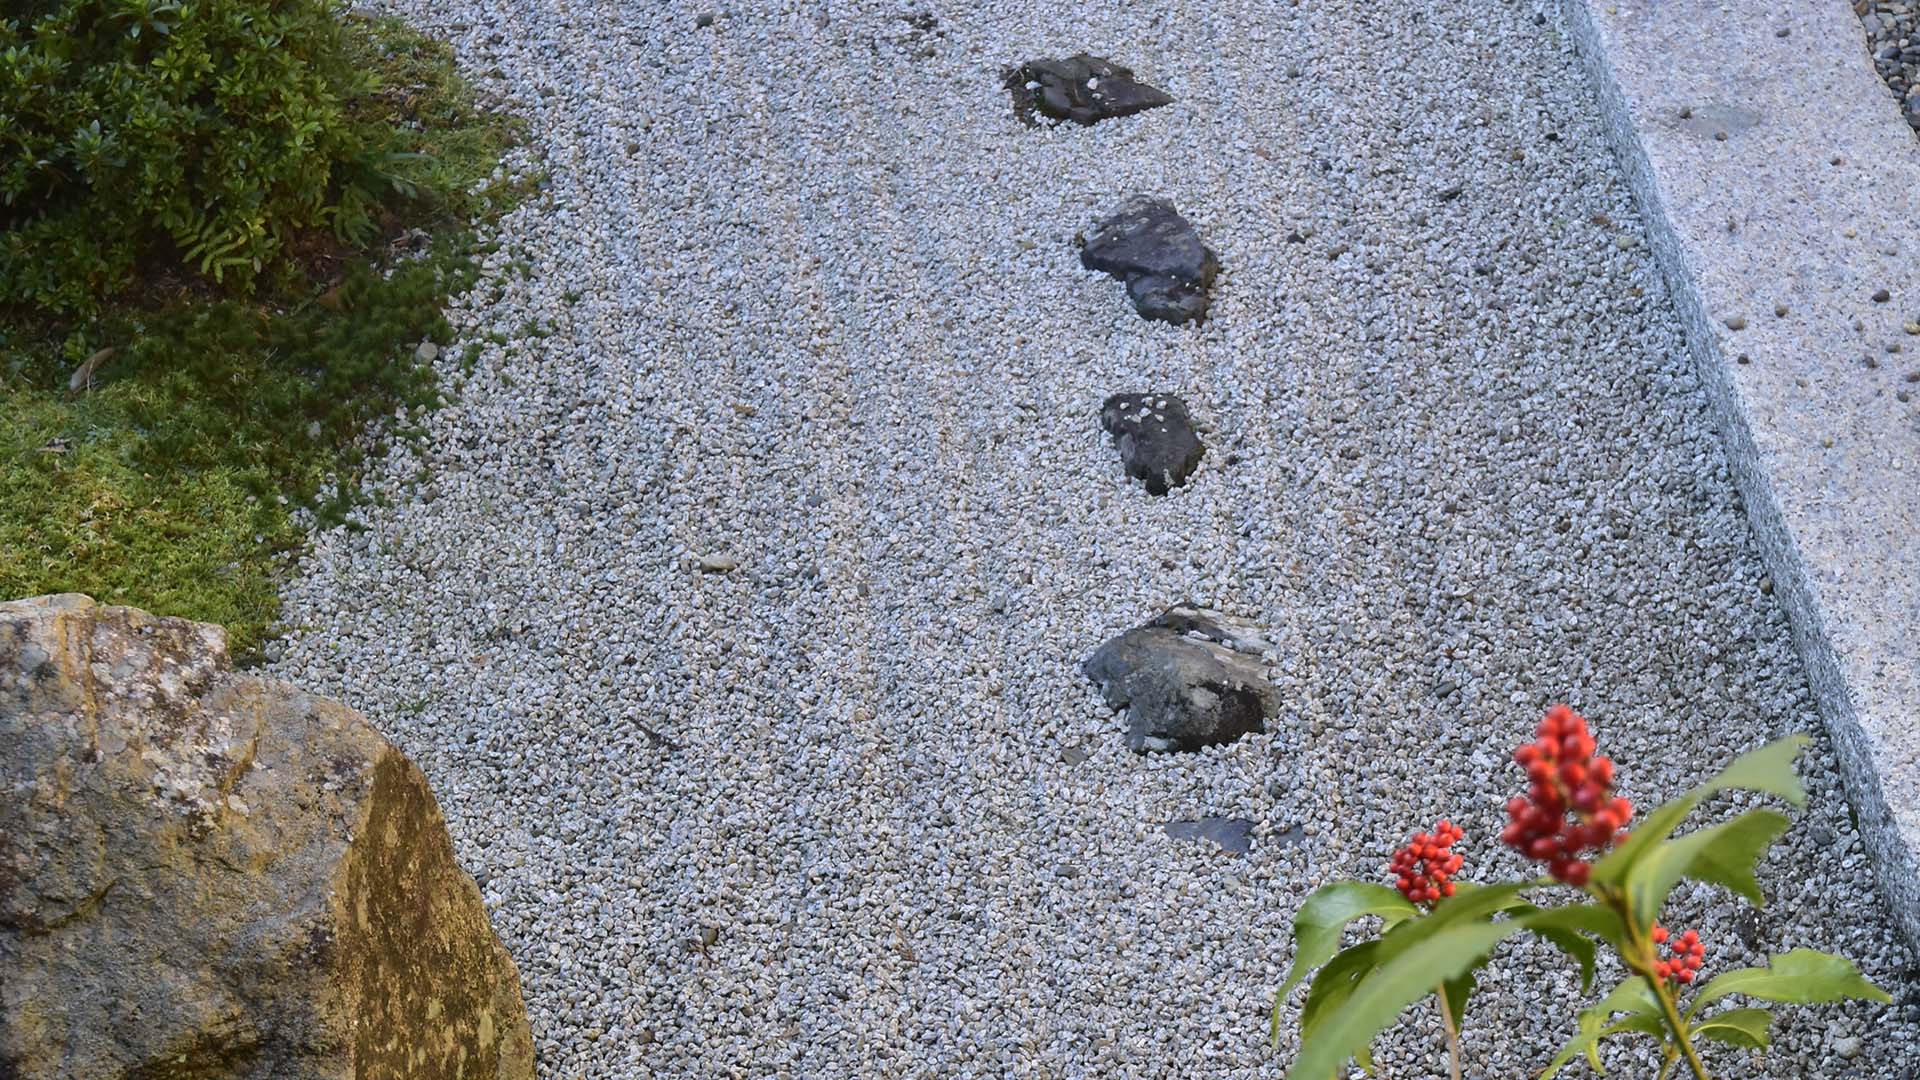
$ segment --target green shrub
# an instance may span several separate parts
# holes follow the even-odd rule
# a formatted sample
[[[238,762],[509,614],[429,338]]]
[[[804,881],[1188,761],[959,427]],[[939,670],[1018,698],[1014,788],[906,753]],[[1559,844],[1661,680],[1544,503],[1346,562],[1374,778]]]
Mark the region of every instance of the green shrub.
[[[99,289],[96,277],[63,278],[56,264],[54,214],[41,213],[28,237],[23,209],[0,206],[0,299],[0,599],[64,590],[227,626],[236,656],[249,657],[273,632],[279,583],[304,540],[302,507],[322,526],[338,523],[362,494],[356,484],[364,456],[387,435],[409,437],[407,426],[376,423],[403,409],[414,422],[442,399],[434,370],[415,359],[421,341],[450,342],[452,332],[440,313],[447,297],[472,287],[478,272],[472,233],[526,195],[531,180],[490,181],[520,125],[483,105],[456,74],[451,49],[392,20],[347,17],[340,30],[356,87],[342,114],[351,130],[337,142],[396,172],[354,185],[352,166],[336,164],[333,191],[371,191],[363,205],[322,201],[322,228],[289,226],[277,266],[263,255],[262,276],[249,295],[222,295],[180,279],[177,247],[169,237],[91,248],[91,257],[117,250],[124,292]],[[94,210],[63,209],[71,242],[99,243],[80,220],[120,221],[103,190]],[[88,5],[46,0],[33,15],[16,15],[22,0],[0,0],[1,16],[43,27],[52,14]],[[14,154],[28,135],[0,126],[0,154]],[[41,302],[21,291],[5,292],[38,272]],[[65,289],[66,308],[51,307],[44,292]],[[0,118],[19,106],[0,91]],[[328,237],[326,225],[348,232],[343,244]],[[0,49],[0,65],[21,59]]]
[[[372,211],[388,180],[383,151],[350,116],[352,101],[374,91],[372,76],[357,60],[333,0],[25,0],[0,21],[0,302],[89,315],[145,271],[174,264],[245,290],[278,259],[292,231],[324,225],[357,242],[371,233]]]

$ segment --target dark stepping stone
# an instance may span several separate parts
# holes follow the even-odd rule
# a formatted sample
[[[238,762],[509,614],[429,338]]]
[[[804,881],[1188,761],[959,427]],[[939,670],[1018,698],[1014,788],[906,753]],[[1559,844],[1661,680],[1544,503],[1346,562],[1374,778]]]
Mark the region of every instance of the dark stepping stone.
[[[1107,642],[1086,661],[1082,669],[1096,683],[1110,708],[1127,710],[1127,744],[1133,751],[1191,751],[1232,741],[1246,734],[1265,731],[1265,721],[1278,713],[1278,693],[1268,680],[1265,663],[1250,651],[1265,644],[1250,626],[1218,613],[1178,606],[1144,626],[1130,630]],[[1213,629],[1218,639],[1199,629],[1181,629],[1192,624]]]
[[[1145,318],[1162,320],[1176,325],[1204,319],[1210,300],[1207,290],[1220,268],[1216,255],[1202,243],[1192,226],[1164,199],[1135,195],[1102,221],[1085,237],[1080,258],[1085,267],[1122,279],[1138,313]]]
[[[1222,817],[1208,817],[1203,819],[1167,823],[1164,827],[1168,835],[1176,840],[1191,841],[1210,841],[1228,854],[1247,855],[1251,849],[1251,833],[1253,822],[1242,819]]]
[[[1131,70],[1083,53],[1064,59],[1033,60],[1007,73],[1005,83],[1012,95],[1016,114],[1027,125],[1037,125],[1036,115],[1088,125],[1103,119],[1125,116],[1168,104],[1174,99],[1161,90],[1135,80]]]
[[[1128,476],[1144,481],[1149,494],[1164,495],[1173,487],[1183,486],[1200,461],[1205,450],[1194,432],[1188,411],[1182,399],[1170,394],[1114,394],[1104,402],[1100,415],[1101,427],[1111,435]]]

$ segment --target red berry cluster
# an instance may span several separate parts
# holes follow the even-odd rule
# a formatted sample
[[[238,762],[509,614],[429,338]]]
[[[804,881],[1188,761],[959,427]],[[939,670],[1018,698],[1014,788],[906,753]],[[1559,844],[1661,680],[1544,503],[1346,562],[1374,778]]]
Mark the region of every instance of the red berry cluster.
[[[1658,978],[1677,983],[1691,983],[1704,962],[1704,948],[1696,930],[1687,930],[1670,945],[1670,958],[1656,962],[1655,971]],[[1668,944],[1669,934],[1666,928],[1656,925],[1652,931],[1651,938],[1657,944]]]
[[[1596,745],[1585,719],[1563,704],[1551,708],[1538,726],[1535,741],[1517,748],[1513,759],[1526,770],[1529,783],[1528,795],[1515,797],[1508,802],[1509,823],[1502,832],[1501,841],[1531,859],[1546,863],[1553,878],[1578,887],[1587,884],[1592,866],[1581,857],[1627,839],[1623,830],[1633,811],[1629,800],[1610,796],[1615,774],[1612,760],[1594,756]]]
[[[1430,905],[1455,893],[1455,885],[1449,878],[1461,868],[1463,857],[1450,851],[1451,845],[1463,836],[1463,831],[1446,820],[1441,820],[1431,833],[1416,833],[1407,845],[1395,853],[1390,869],[1396,877],[1396,887],[1413,903]]]

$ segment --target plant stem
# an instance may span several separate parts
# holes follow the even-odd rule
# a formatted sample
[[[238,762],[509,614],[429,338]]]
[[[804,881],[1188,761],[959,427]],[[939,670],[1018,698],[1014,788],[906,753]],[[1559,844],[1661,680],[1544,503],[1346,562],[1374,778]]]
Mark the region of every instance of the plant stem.
[[[1462,1080],[1461,1050],[1456,1023],[1451,1013],[1445,985],[1443,984],[1435,988],[1448,1044],[1451,1080]]]
[[[1679,1051],[1686,1061],[1696,1080],[1712,1080],[1691,1043],[1690,1032],[1663,980],[1648,973],[1643,975],[1655,993]]]

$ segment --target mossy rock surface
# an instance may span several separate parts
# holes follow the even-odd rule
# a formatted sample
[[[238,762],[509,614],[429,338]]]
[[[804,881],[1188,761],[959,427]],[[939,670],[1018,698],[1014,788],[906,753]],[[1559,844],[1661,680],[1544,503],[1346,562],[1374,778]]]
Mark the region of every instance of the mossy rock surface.
[[[0,779],[15,796],[0,804],[0,1076],[134,1078],[528,1078],[534,1075],[531,1036],[515,966],[489,925],[479,889],[457,864],[435,799],[418,769],[351,709],[276,681],[233,673],[220,628],[63,595],[0,605]]]

